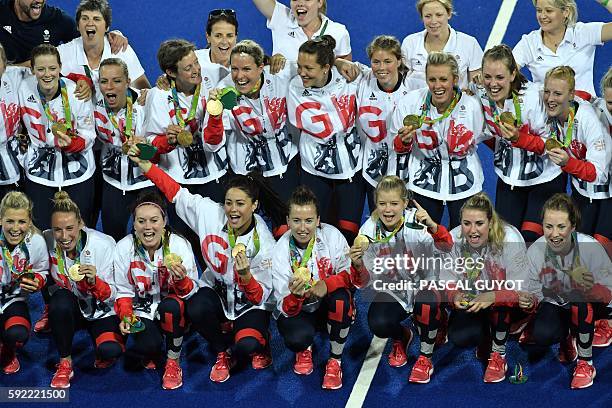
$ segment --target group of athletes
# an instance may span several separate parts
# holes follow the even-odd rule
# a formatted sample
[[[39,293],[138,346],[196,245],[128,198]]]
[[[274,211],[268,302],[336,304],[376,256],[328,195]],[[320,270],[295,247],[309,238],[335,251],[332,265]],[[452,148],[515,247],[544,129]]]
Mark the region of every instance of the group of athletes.
[[[290,8],[275,0],[252,0],[265,17],[273,39],[272,58],[253,40],[238,41],[238,17],[233,9],[214,9],[207,16],[205,50],[183,39],[164,40],[156,53],[162,75],[152,89],[136,54],[119,31],[110,33],[111,9],[105,0],[82,0],[76,11],[76,38],[56,46],[46,42],[32,48],[29,61],[16,61],[4,51],[15,45],[0,45],[0,217],[1,221],[0,366],[6,375],[19,371],[17,352],[30,336],[29,294],[41,291],[46,306],[33,331],[50,331],[60,357],[50,387],[67,388],[74,374],[71,355],[75,331],[86,327],[94,343],[96,368],[109,368],[128,349],[149,370],[163,365],[162,388],[175,390],[184,383],[180,362],[183,336],[192,329],[204,337],[217,357],[209,375],[213,382],[224,382],[238,363],[262,370],[272,364],[269,323],[274,317],[286,347],[295,353],[294,373],[306,375],[313,373],[313,338],[321,329],[329,334],[329,355],[321,385],[328,390],[342,387],[341,355],[356,314],[355,295],[378,281],[454,281],[446,289],[376,290],[367,311],[369,328],[377,337],[393,339],[387,363],[396,368],[407,364],[407,350],[416,330],[421,346],[408,381],[427,384],[432,376],[435,347],[449,341],[460,347],[477,347],[477,357],[487,362],[484,382],[503,382],[509,370],[505,347],[510,334],[520,335],[519,342],[535,348],[559,344],[559,361],[576,362],[570,387],[589,388],[596,375],[591,349],[612,344],[612,220],[609,215],[612,208],[612,68],[604,76],[598,98],[592,81],[595,47],[612,39],[612,23],[580,23],[574,0],[533,0],[540,29],[525,35],[513,49],[502,43],[484,52],[474,37],[451,28],[452,0],[418,0],[415,6],[426,28],[399,41],[391,35],[376,36],[367,47],[368,63],[351,62],[351,42],[345,26],[326,17],[326,0],[290,0]],[[479,267],[394,267],[379,273],[380,259],[399,255],[450,260],[480,259]],[[48,18],[53,9],[41,0],[13,0],[0,3],[24,23]],[[497,183],[495,204],[482,190],[484,175],[477,148],[492,150]],[[520,289],[473,289],[476,282],[522,282]],[[366,202],[371,216],[359,226]],[[448,228],[440,224],[446,207],[449,219]],[[532,83],[519,70],[525,66],[531,73]],[[103,232],[93,229],[100,213]],[[9,62],[29,63],[27,69]]]

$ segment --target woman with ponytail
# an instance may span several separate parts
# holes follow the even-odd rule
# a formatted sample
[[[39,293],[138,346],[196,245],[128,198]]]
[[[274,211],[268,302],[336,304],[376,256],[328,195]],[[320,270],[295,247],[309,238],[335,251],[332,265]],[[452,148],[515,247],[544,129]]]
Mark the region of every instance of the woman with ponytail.
[[[52,388],[68,388],[74,373],[72,363],[72,349],[74,334],[78,329],[83,327],[87,329],[94,344],[96,358],[94,368],[109,368],[123,352],[124,341],[118,329],[118,321],[113,310],[113,304],[116,293],[114,282],[112,256],[116,242],[109,236],[86,227],[79,208],[66,191],[60,191],[55,194],[51,209],[51,229],[44,232],[50,261],[50,274],[57,285],[50,287],[51,297],[49,303],[49,323],[52,335],[60,356],[60,360],[51,382]]]
[[[254,213],[261,204],[263,210],[273,218],[273,222],[281,223],[286,211],[283,203],[260,175],[237,175],[229,181],[226,187],[224,203],[220,204],[198,194],[193,194],[158,167],[137,157],[139,153],[138,146],[132,146],[130,154],[146,176],[163,192],[167,199],[175,205],[177,215],[197,234],[207,269],[201,277],[202,288],[186,303],[186,313],[193,326],[210,344],[217,357],[210,374],[211,381],[224,383],[230,376],[230,371],[235,363],[252,357],[253,369],[267,368],[272,362],[269,347],[269,314],[266,310],[266,303],[272,290],[272,280],[265,265],[269,262],[269,251],[273,248],[275,241],[262,218]],[[225,332],[230,331],[233,340],[229,341],[222,331],[222,326]]]
[[[0,368],[4,374],[15,374],[21,367],[16,355],[16,349],[22,346],[28,341],[31,322],[27,303],[29,294],[40,290],[45,283],[49,266],[46,246],[43,238],[32,222],[32,202],[23,192],[11,191],[6,194],[0,203],[0,218],[2,230],[0,236],[2,267],[0,279]]]
[[[125,237],[117,244],[114,257],[114,266],[117,291],[115,309],[120,321],[119,327],[124,336],[132,332],[133,342],[132,351],[143,359],[143,363],[147,369],[154,369],[160,356],[164,338],[167,357],[162,382],[162,389],[175,389],[182,386],[182,371],[179,363],[185,326],[185,302],[198,291],[198,274],[193,252],[188,241],[178,234],[171,232],[167,225],[167,215],[163,198],[157,192],[143,191],[135,200],[133,209],[134,229],[133,233]],[[145,329],[139,332],[138,327]]]
[[[499,218],[489,197],[484,193],[478,193],[466,201],[460,212],[461,224],[451,231],[454,243],[447,262],[444,261],[440,276],[441,281],[448,282],[447,289],[448,300],[453,310],[450,317],[448,334],[449,340],[459,347],[478,346],[477,357],[488,362],[483,381],[488,383],[504,381],[507,369],[505,350],[511,322],[527,319],[526,313],[519,308],[519,303],[529,297],[527,290],[528,266],[525,243],[519,231]]]

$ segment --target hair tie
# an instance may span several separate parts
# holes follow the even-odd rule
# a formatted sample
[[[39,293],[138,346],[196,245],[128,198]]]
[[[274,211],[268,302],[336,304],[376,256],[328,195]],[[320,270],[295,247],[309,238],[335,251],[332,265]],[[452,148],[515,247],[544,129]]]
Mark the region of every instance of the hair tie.
[[[166,214],[162,207],[156,203],[148,201],[138,204],[134,209],[134,214],[138,208],[145,205],[151,205],[157,207],[165,218]]]

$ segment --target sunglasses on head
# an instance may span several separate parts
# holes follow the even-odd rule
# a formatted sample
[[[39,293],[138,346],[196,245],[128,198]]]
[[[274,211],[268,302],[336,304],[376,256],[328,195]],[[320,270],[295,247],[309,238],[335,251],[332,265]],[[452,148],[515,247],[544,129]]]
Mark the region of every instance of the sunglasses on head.
[[[212,18],[223,16],[227,16],[231,18],[236,18],[236,14],[235,10],[231,9],[214,9],[209,12],[208,18],[209,22]]]

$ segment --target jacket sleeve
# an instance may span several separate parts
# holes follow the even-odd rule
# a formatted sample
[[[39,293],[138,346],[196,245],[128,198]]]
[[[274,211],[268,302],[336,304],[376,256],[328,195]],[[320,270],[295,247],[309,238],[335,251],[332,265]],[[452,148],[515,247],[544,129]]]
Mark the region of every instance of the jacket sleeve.
[[[132,300],[135,294],[134,286],[129,282],[128,275],[130,272],[130,268],[131,258],[127,250],[132,245],[128,245],[124,242],[120,242],[116,249],[113,259],[114,275],[116,288],[117,290],[115,302],[115,311],[120,320],[127,316],[129,317],[133,315]]]

